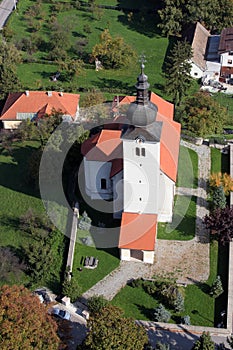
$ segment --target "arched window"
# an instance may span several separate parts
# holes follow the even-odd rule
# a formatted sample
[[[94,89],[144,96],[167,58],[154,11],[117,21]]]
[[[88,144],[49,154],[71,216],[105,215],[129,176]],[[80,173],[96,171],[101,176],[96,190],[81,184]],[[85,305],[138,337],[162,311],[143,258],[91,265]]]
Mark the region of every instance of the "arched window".
[[[101,179],[101,189],[107,189],[107,183],[106,179],[102,178]]]
[[[136,147],[136,156],[140,156],[140,148],[138,147]]]
[[[145,157],[145,148],[142,148],[141,151],[141,155]]]

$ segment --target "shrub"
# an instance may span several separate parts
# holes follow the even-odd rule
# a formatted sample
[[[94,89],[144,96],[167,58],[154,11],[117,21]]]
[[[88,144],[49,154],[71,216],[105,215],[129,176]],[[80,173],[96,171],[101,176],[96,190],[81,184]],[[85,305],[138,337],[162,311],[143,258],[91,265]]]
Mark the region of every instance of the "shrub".
[[[226,197],[224,191],[223,185],[219,185],[221,186],[214,187],[213,190],[213,209],[219,208],[222,209],[226,207]]]
[[[184,299],[180,291],[178,289],[177,291],[177,295],[175,300],[174,301],[174,305],[175,311],[180,312],[184,311],[185,307],[184,306]]]
[[[94,296],[88,299],[88,309],[91,311],[89,312],[95,313],[100,312],[106,305],[107,307],[108,302],[102,295],[100,296]]]
[[[81,219],[79,223],[79,229],[89,231],[91,226],[91,219],[89,218],[87,213],[86,212],[85,210],[84,212]]]
[[[168,344],[161,343],[160,341],[156,343],[156,345],[155,350],[170,350],[170,345]]]
[[[79,285],[78,285],[77,281],[72,278],[70,281],[67,277],[66,277],[63,283],[62,287],[62,291],[65,296],[70,297],[71,301],[72,302],[76,301],[80,295],[81,294],[81,290]]]
[[[181,317],[181,322],[179,323],[186,325],[191,325],[190,318],[190,316],[188,315],[184,315],[186,316]]]
[[[216,298],[222,294],[224,292],[220,276],[218,275],[213,283],[211,287],[210,294],[212,297]]]
[[[171,316],[170,312],[167,310],[165,308],[162,304],[159,304],[159,306],[155,308],[154,315],[154,320],[158,322],[168,322],[170,320]]]

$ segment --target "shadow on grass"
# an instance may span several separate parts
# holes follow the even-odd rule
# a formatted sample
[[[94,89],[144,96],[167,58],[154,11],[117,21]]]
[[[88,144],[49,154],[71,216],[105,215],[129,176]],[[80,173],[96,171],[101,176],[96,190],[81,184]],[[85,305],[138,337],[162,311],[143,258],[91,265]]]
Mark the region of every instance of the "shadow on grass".
[[[151,320],[153,320],[154,309],[152,308],[146,308],[146,307],[135,303],[135,305],[142,314],[147,318]]]
[[[110,91],[110,90],[114,91],[118,91],[118,90],[123,94],[127,94],[129,95],[135,92],[135,88],[127,83],[123,82],[120,80],[104,78],[99,78],[99,80],[98,81],[92,82],[96,86],[103,91],[104,90]]]
[[[229,251],[229,245],[227,245],[223,246],[219,244],[218,249],[218,258],[217,273],[221,278],[223,289],[224,291],[219,297],[215,299],[215,320],[214,318],[215,325],[217,325],[223,321],[224,326],[226,327],[227,304],[228,296],[228,273]],[[222,312],[225,311],[225,315],[221,318],[221,312]]]
[[[147,36],[151,38],[157,36],[161,36],[161,31],[157,25],[160,21],[159,17],[158,12],[159,5],[153,4],[153,7],[151,4],[145,5],[138,1],[125,1],[119,0],[118,5],[122,10],[122,14],[118,16],[118,21],[130,29]]]
[[[11,155],[7,156],[0,164],[0,185],[25,194],[40,198],[39,189],[35,188],[35,186],[30,185],[29,182],[28,169],[30,158],[32,154],[37,148],[28,145],[24,146],[20,145],[22,146],[17,146],[13,148]],[[6,151],[3,151],[2,154],[6,155]]]
[[[222,173],[228,173],[228,174],[230,173],[230,169],[229,154],[225,154],[221,153],[221,169]]]

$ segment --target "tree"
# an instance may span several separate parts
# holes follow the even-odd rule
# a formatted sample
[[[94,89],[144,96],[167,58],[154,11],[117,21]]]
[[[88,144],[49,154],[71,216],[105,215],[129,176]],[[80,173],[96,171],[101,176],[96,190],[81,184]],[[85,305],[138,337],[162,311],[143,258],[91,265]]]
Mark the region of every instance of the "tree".
[[[74,59],[68,58],[65,60],[58,60],[59,71],[60,70],[66,73],[66,79],[68,79],[76,75],[77,76],[83,74],[84,70],[84,62],[80,59]]]
[[[154,320],[158,322],[168,322],[170,319],[171,315],[169,311],[165,309],[165,307],[161,304],[159,304],[159,306],[155,308],[154,313]]]
[[[203,332],[199,339],[197,340],[192,348],[192,350],[213,350],[215,349],[215,345],[210,336],[209,332]]]
[[[226,207],[226,198],[223,187],[221,184],[220,186],[214,187],[213,192],[213,207],[214,209],[218,208],[222,209]]]
[[[191,325],[190,316],[188,315],[186,315],[182,317],[181,320],[181,324],[187,325]]]
[[[102,308],[100,312],[98,312],[91,316],[88,322],[89,333],[80,348],[81,349],[92,350],[107,350],[112,349],[121,350],[125,349],[132,350],[143,350],[144,346],[148,342],[148,338],[144,327],[137,325],[133,319],[127,318],[123,318],[123,311],[116,307],[111,305],[107,305],[106,307]]]
[[[20,87],[20,84],[17,75],[17,66],[21,61],[21,56],[19,52],[13,44],[5,42],[4,40],[0,38],[0,97],[1,99],[5,98],[7,93],[12,92],[18,91]]]
[[[92,57],[94,58],[98,57],[106,69],[113,68],[113,69],[128,66],[131,62],[136,56],[135,52],[133,50],[130,46],[125,43],[123,38],[119,36],[115,37],[112,37],[108,29],[105,29],[100,36],[100,43],[95,45],[92,50]]]
[[[108,301],[101,295],[102,296],[92,296],[92,297],[88,299],[88,309],[93,313],[97,313],[101,312],[102,309],[108,305]]]
[[[0,269],[0,278],[1,282],[9,283],[13,280],[19,280],[21,276],[23,271],[25,270],[25,266],[20,260],[18,256],[8,247],[0,247],[0,262],[1,260]]]
[[[192,51],[191,47],[189,43],[185,41],[184,42],[178,41],[174,46],[168,59],[166,74],[167,84],[167,90],[176,105],[180,104],[182,99],[186,94],[189,87],[191,86],[192,78],[190,74],[191,70],[191,65]]]
[[[40,303],[39,299],[23,286],[15,286],[17,285],[9,286],[5,285],[0,288],[0,349],[5,350],[11,349],[18,350],[23,349],[27,350],[32,349],[45,350],[56,350],[59,348],[60,340],[56,334],[57,326],[55,322],[48,313],[48,311],[45,305]]]
[[[224,192],[226,196],[230,194],[231,191],[233,191],[233,179],[230,175],[226,173],[223,174],[220,172],[216,173],[212,173],[210,176],[210,187],[214,188],[217,187],[222,186],[224,190]]]
[[[204,223],[207,229],[209,229],[211,234],[223,245],[231,241],[233,237],[233,207],[228,207],[228,206],[223,209],[218,208],[216,209],[204,218]]]
[[[71,302],[75,302],[78,298],[80,296],[81,292],[80,286],[79,286],[77,281],[73,278],[70,279],[70,281],[66,275],[62,286],[62,291],[64,295],[70,298]]]
[[[210,291],[210,295],[215,298],[216,298],[222,294],[224,292],[221,279],[219,275],[218,275],[214,281],[211,287]]]
[[[185,127],[187,133],[193,135],[201,137],[205,137],[206,135],[221,134],[223,131],[223,126],[225,122],[227,117],[227,113],[225,108],[221,107],[215,100],[213,100],[209,94],[205,92],[199,92],[194,95],[187,98],[186,97],[184,110],[182,114],[182,118],[180,120],[184,129]]]
[[[172,35],[177,36],[181,33],[183,22],[183,13],[182,4],[185,2],[178,0],[173,1],[169,0],[164,0],[164,7],[160,10],[158,10],[158,13],[162,22],[158,24],[158,27],[162,29],[161,30],[163,35],[168,36]]]

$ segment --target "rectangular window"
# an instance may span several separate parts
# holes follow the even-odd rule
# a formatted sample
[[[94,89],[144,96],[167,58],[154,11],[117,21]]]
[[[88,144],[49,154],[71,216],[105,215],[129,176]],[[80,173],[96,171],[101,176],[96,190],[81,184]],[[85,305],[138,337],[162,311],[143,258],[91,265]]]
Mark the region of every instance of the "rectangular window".
[[[141,155],[145,157],[145,148],[142,148],[141,151]]]
[[[107,187],[107,183],[106,179],[102,178],[101,181],[101,189],[106,189]]]
[[[137,146],[136,149],[136,156],[140,156],[140,150]]]

